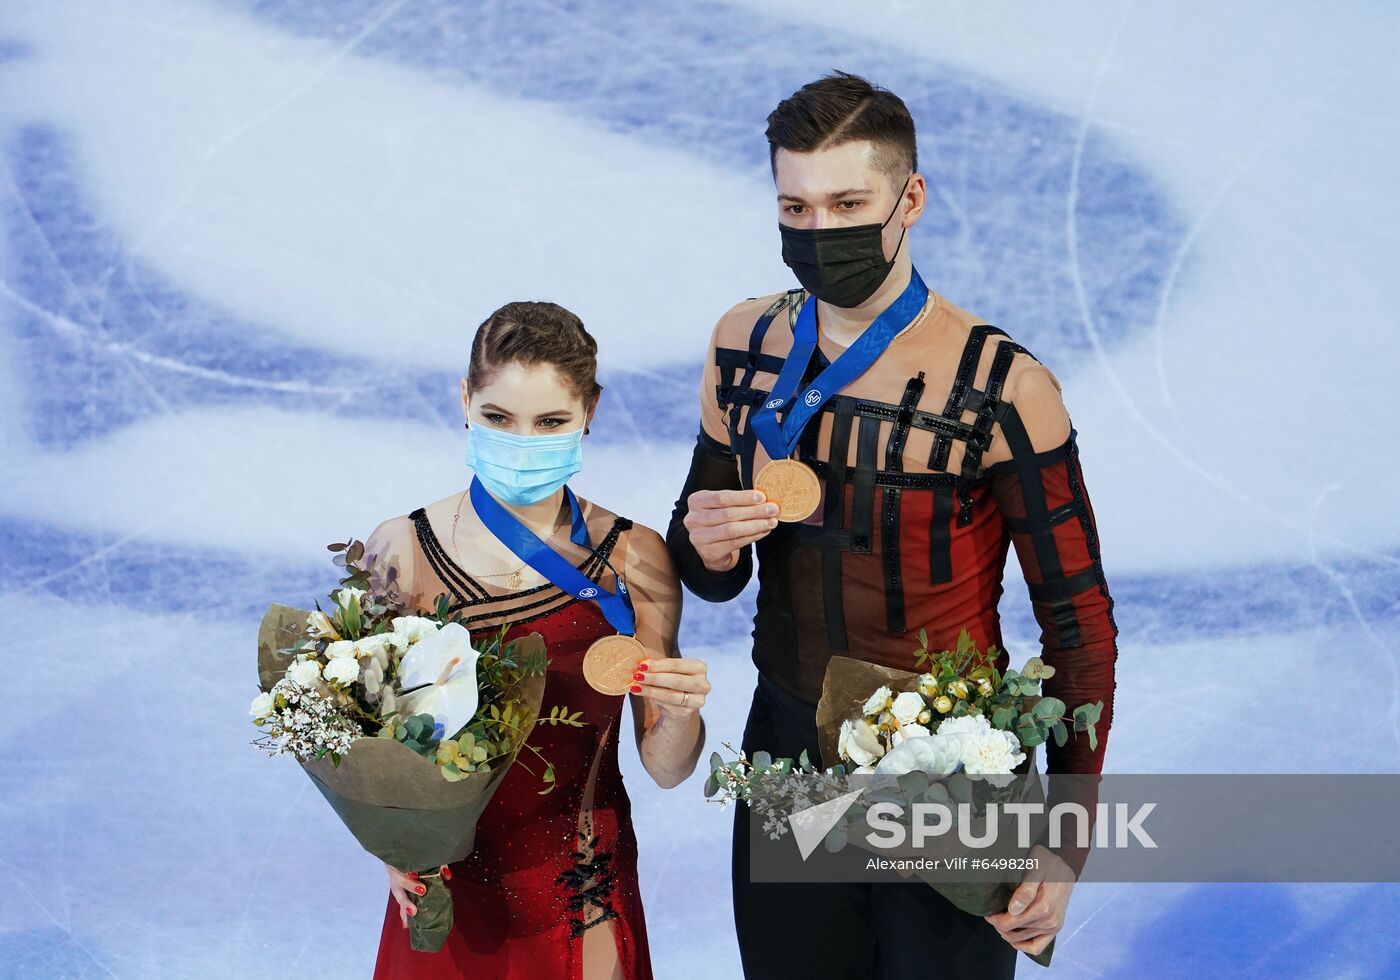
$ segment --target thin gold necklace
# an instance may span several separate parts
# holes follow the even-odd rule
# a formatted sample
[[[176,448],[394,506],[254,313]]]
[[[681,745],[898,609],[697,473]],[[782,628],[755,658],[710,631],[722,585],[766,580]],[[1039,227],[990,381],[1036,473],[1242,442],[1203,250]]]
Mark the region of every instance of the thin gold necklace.
[[[483,573],[467,570],[470,575],[478,578],[487,579],[506,578],[504,586],[511,590],[519,590],[523,584],[523,571],[528,563],[523,563],[512,571],[497,573]],[[457,545],[457,530],[461,509],[467,495],[464,491],[455,510],[450,541],[454,552],[462,554]],[[552,538],[563,522],[557,518],[555,525],[546,539]]]

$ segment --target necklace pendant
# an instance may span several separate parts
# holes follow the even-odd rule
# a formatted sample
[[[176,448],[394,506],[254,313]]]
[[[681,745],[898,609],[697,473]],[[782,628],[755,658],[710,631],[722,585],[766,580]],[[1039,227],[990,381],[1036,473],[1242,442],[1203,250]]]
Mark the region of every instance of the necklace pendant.
[[[507,581],[510,589],[519,589],[523,581],[522,571],[518,569],[511,573]]]

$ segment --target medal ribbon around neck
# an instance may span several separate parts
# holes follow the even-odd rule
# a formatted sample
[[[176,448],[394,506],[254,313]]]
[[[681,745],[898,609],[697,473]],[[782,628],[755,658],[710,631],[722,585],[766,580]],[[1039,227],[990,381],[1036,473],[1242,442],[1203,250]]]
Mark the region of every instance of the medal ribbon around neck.
[[[540,538],[489,493],[478,479],[473,477],[469,492],[473,507],[487,529],[512,552],[559,588],[581,600],[597,602],[607,620],[619,634],[629,637],[635,635],[635,615],[624,581],[604,558],[604,563],[613,571],[618,583],[618,592],[610,592],[585,576],[567,560]],[[565,486],[564,492],[571,511],[571,541],[583,547],[592,548],[580,505],[571,489]]]
[[[818,343],[815,297],[809,297],[801,310],[793,331],[793,345],[773,386],[770,397],[752,417],[750,424],[771,460],[788,458],[797,444],[806,425],[827,400],[859,377],[875,363],[896,335],[911,323],[927,302],[929,291],[916,269],[911,269],[911,278],[905,289],[859,336],[847,349],[816,378],[800,397],[795,394]],[[778,412],[786,407],[786,413],[780,422]]]

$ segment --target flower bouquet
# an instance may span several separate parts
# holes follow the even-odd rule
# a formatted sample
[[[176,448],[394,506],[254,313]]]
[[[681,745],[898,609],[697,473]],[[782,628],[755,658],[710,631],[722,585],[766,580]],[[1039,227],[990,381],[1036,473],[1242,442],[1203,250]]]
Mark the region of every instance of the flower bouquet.
[[[819,772],[804,753],[797,760],[773,758],[764,751],[729,761],[713,753],[706,795],[719,801],[744,800],[763,820],[769,837],[780,837],[805,810],[851,791],[846,776],[872,776],[870,791],[850,806],[824,839],[828,850],[840,850],[848,841],[868,847],[866,836],[848,834],[846,828],[865,819],[869,807],[885,801],[903,804],[936,803],[957,811],[972,839],[985,837],[989,803],[1045,803],[1040,784],[1034,777],[1034,748],[1053,736],[1060,745],[1082,733],[1094,747],[1102,703],[1080,706],[1067,716],[1063,701],[1038,695],[1041,681],[1054,675],[1054,668],[1033,657],[1020,672],[996,670],[997,647],[979,651],[966,630],[961,631],[956,649],[932,653],[923,629],[914,663],[923,671],[904,671],[843,657],[831,658],[816,714],[820,756],[841,761]],[[982,916],[1004,911],[1018,881],[934,880],[926,873],[923,879],[964,912]],[[946,834],[917,849],[880,847],[881,856],[951,856],[968,853]],[[1053,954],[1054,940],[1031,959],[1047,967]],[[1032,839],[1042,836],[1044,813],[1031,820]],[[1007,826],[996,827],[998,841]]]
[[[353,540],[329,546],[350,573],[332,594],[333,608],[307,610],[271,603],[257,634],[260,692],[249,709],[253,722],[265,733],[253,742],[272,754],[291,753],[360,844],[375,857],[402,871],[417,871],[427,888],[409,925],[413,949],[436,952],[445,941],[452,923],[452,897],[439,875],[440,866],[464,859],[473,849],[477,820],[522,748],[541,755],[525,742],[539,717],[548,658],[539,633],[505,643],[503,632],[477,640],[449,614],[446,596],[440,596],[432,616],[418,616],[400,601],[392,571],[386,582],[372,581],[370,571],[356,565],[364,555],[364,543]],[[553,769],[540,757],[543,794],[554,787]],[[572,723],[569,714],[555,710],[543,723]]]

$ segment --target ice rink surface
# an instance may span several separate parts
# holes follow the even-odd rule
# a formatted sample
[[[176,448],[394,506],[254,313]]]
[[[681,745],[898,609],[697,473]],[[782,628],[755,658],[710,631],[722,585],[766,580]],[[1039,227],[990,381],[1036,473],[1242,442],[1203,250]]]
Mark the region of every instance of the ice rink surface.
[[[381,0],[9,0],[0,13],[0,612],[11,624],[0,748],[0,977],[368,976],[386,898],[385,880],[289,760],[267,761],[248,745],[254,627],[268,600],[304,605],[336,583],[324,547],[467,485],[456,386],[475,324],[508,299],[551,298],[577,311],[600,340],[607,389],[576,489],[643,523],[663,528],[694,440],[698,365],[714,320],[736,300],[785,288],[762,126],[775,101],[833,66],[866,74],[904,96],[915,116],[931,205],[914,233],[916,263],[932,286],[1022,342],[1060,377],[1077,430],[1121,631],[1117,706],[1107,768],[1121,772],[1394,772],[1400,743],[1400,472],[1395,395],[1400,209],[1398,10],[1386,3],[841,3],[836,0],[718,3]],[[1367,977],[1400,975],[1395,885],[1080,885],[1048,977]],[[644,895],[658,977],[737,978],[728,887],[729,816],[703,801],[698,777],[667,793],[653,787],[628,743],[622,749],[641,842]],[[684,648],[711,663],[710,748],[739,737],[754,677],[746,648],[753,593],[724,608],[688,601]],[[1036,653],[1038,632],[1013,555],[1001,612],[1013,663]],[[1264,725],[1243,718],[1254,701],[1277,707]],[[374,464],[346,470],[345,449]]]

